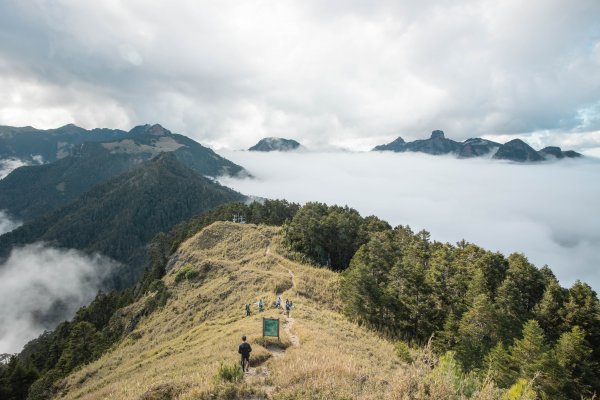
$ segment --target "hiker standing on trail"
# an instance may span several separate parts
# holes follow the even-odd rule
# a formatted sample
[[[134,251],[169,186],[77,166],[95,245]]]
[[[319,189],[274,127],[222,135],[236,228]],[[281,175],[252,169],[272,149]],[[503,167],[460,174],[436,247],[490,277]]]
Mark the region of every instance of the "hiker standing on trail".
[[[249,364],[249,357],[252,350],[250,345],[246,341],[246,335],[242,336],[242,342],[239,347],[238,352],[241,356],[241,365],[242,371],[248,372]]]
[[[248,302],[245,306],[246,316],[250,316],[251,314],[250,308],[250,304]]]
[[[291,302],[289,302],[286,300],[285,310],[288,317],[290,316],[291,306]]]
[[[260,312],[264,311],[263,310],[264,304],[262,299],[260,299],[258,303],[259,311]]]

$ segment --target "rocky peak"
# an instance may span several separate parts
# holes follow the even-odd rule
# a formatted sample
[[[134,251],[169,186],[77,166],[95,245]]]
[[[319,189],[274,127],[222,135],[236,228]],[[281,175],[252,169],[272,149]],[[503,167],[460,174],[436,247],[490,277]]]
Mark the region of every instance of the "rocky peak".
[[[144,134],[148,134],[154,136],[166,136],[171,134],[171,132],[163,127],[159,124],[150,125],[150,124],[143,125],[137,126],[130,130],[129,134],[135,135]]]
[[[250,151],[287,151],[294,150],[300,147],[300,143],[294,140],[290,139],[281,138],[273,137],[268,137],[260,140],[257,144],[253,146],[248,149]]]
[[[441,130],[433,130],[431,134],[431,139],[444,139],[445,137],[444,132]]]

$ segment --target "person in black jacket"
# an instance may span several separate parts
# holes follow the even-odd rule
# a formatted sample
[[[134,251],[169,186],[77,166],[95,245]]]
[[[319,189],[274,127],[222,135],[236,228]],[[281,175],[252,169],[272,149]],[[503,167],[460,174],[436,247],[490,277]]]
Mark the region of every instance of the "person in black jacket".
[[[246,335],[242,336],[242,342],[239,347],[238,352],[241,356],[241,364],[242,370],[247,372],[249,367],[249,360],[250,352],[252,351],[251,347],[246,341]]]

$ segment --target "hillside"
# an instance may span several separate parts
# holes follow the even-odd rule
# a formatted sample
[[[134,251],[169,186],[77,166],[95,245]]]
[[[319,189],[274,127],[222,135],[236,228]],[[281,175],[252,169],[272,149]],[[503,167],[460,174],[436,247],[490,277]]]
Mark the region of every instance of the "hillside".
[[[167,231],[174,225],[197,214],[227,202],[243,200],[244,196],[199,175],[178,161],[174,153],[164,153],[128,172],[120,175],[92,188],[68,205],[34,220],[0,237],[0,258],[6,257],[14,246],[41,241],[49,242],[60,247],[74,248],[90,252],[100,252],[128,266],[114,276],[114,281],[108,286],[120,288],[134,284],[141,273],[146,257],[146,246],[158,232]]]
[[[90,141],[73,146],[59,160],[41,165],[27,166],[18,168],[0,181],[0,210],[5,210],[15,218],[27,221],[48,213],[74,200],[83,193],[98,184],[136,167],[163,152],[172,152],[179,161],[200,175],[211,176],[246,174],[244,169],[185,136],[174,134],[159,125],[145,125],[134,128],[128,133],[116,135],[115,140],[99,141],[109,136],[96,134],[96,130],[88,132],[79,128],[69,137],[74,144],[84,137],[94,141]],[[43,131],[51,138],[60,134],[53,131]],[[36,147],[29,148],[33,155]],[[0,145],[5,139],[0,135]]]
[[[281,254],[279,228],[218,222],[206,228],[182,244],[170,263],[171,269],[163,279],[171,295],[164,308],[142,319],[128,336],[99,359],[72,374],[62,382],[59,399],[141,399],[264,398],[293,399],[316,398],[328,399],[357,398],[368,399],[403,398],[400,393],[419,395],[428,391],[433,399],[449,393],[450,377],[435,373],[418,363],[408,366],[397,357],[392,343],[365,329],[351,323],[339,313],[341,305],[338,290],[336,273],[291,261]],[[294,300],[294,308],[291,317],[282,333],[282,346],[261,341],[261,320],[263,316],[285,318],[276,310],[269,307],[259,315],[254,304],[252,317],[244,317],[244,304],[263,298],[268,305],[273,301],[277,292],[283,292],[282,298]],[[245,383],[227,384],[214,379],[221,362],[238,363],[237,346],[242,334],[248,335],[252,348],[253,369],[246,375]],[[145,307],[141,301],[126,308],[126,320]],[[176,282],[185,270],[197,271],[198,276]]]

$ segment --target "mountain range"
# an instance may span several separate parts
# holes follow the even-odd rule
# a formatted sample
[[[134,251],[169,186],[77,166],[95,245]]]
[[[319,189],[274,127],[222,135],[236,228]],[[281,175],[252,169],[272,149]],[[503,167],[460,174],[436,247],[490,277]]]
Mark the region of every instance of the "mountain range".
[[[145,125],[136,127],[128,132],[115,130],[97,129],[89,131],[70,125],[55,130],[30,132],[27,128],[12,128],[10,136],[3,134],[0,126],[0,149],[19,149],[9,153],[11,157],[19,157],[25,160],[40,157],[51,162],[40,165],[25,166],[17,169],[0,181],[0,210],[5,210],[14,217],[27,221],[67,204],[92,187],[106,180],[139,166],[144,162],[164,152],[171,152],[182,163],[200,175],[215,177],[221,175],[247,176],[248,174],[243,168],[220,156],[213,151],[182,135],[174,134],[159,125]],[[35,143],[38,137],[43,138],[44,146],[31,146],[27,152],[27,142]],[[91,139],[91,141],[80,142],[85,138]],[[112,139],[104,141],[108,136]]]
[[[575,158],[583,156],[575,151],[563,151],[558,147],[551,146],[537,151],[520,139],[515,139],[503,144],[480,138],[474,138],[468,139],[463,142],[459,142],[446,138],[442,130],[434,130],[429,139],[423,139],[410,142],[405,142],[403,138],[399,137],[390,143],[376,146],[372,151],[417,152],[433,155],[444,155],[451,154],[461,158],[466,158],[490,156],[494,159],[518,162],[536,162],[567,158]]]

